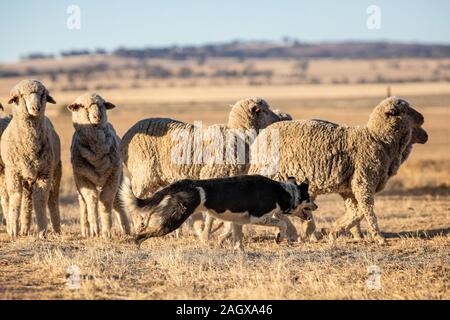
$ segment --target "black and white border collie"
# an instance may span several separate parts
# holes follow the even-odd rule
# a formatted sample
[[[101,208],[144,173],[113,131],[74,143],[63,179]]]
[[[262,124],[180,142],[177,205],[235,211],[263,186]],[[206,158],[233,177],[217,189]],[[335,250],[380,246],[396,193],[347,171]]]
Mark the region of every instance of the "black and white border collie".
[[[125,179],[120,192],[120,196],[124,206],[127,211],[140,215],[141,222],[136,231],[137,233],[135,241],[139,245],[148,238],[163,236],[179,228],[188,217],[197,212],[206,212],[219,219],[237,224],[251,224],[278,227],[280,231],[278,241],[282,240],[286,234],[286,223],[282,220],[275,217],[280,214],[291,214],[304,219],[312,214],[309,212],[318,208],[311,200],[308,191],[308,183],[304,182],[298,185],[294,178],[289,178],[287,182],[279,182],[260,175],[244,175],[225,178],[198,180],[181,180],[171,184],[155,193],[152,197],[145,199],[139,199],[133,193],[129,180]],[[242,246],[240,242],[238,247],[242,250]]]

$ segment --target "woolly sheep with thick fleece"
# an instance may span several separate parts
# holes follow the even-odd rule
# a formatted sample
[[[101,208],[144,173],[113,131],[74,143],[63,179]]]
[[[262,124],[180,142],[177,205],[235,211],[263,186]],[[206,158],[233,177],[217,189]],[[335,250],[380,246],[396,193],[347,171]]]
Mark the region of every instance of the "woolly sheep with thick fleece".
[[[39,236],[45,236],[47,229],[46,205],[48,207],[53,228],[56,233],[60,233],[59,190],[62,169],[60,155],[60,139],[50,121],[45,115],[46,103],[56,103],[44,85],[36,80],[23,80],[11,90],[9,104],[14,103],[12,119],[2,135],[1,144],[1,157],[5,167],[5,183],[9,202],[8,207],[7,232],[14,237],[19,234],[19,215],[20,217],[20,233],[27,236],[30,232],[31,224],[31,214],[33,208],[36,215],[37,229]]]
[[[115,200],[122,176],[122,164],[119,152],[120,141],[112,125],[107,120],[107,110],[115,108],[115,104],[105,101],[100,95],[87,93],[77,98],[74,102],[67,107],[72,113],[72,119],[75,130],[72,140],[71,151],[71,160],[75,182],[79,196],[81,231],[83,237],[99,235],[98,217],[100,212],[102,236],[107,237],[111,236],[112,213],[113,205],[116,212],[123,233],[130,234],[128,219],[125,212],[120,206],[120,202]]]
[[[277,130],[279,135],[279,144],[277,170],[273,171],[264,164],[258,163],[258,140],[265,135],[260,134],[251,147],[251,162],[249,174],[264,174],[277,180],[282,180],[291,176],[300,181],[308,179],[311,194],[315,196],[330,193],[339,193],[345,201],[347,213],[335,223],[332,234],[333,236],[343,231],[347,231],[358,225],[364,217],[367,222],[370,235],[380,243],[385,241],[379,229],[374,210],[374,195],[383,189],[388,179],[397,172],[400,165],[406,158],[409,153],[408,149],[412,144],[412,133],[424,123],[424,117],[410,106],[408,102],[395,96],[382,101],[373,111],[366,125],[353,127],[343,126],[324,121],[289,121],[276,123],[268,127],[267,130]],[[424,135],[419,143],[425,143],[427,139],[425,130],[421,129]]]

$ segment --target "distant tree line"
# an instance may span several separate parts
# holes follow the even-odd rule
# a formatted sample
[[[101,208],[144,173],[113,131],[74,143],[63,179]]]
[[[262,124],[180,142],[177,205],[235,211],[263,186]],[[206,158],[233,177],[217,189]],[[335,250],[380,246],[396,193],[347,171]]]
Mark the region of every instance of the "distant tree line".
[[[243,60],[250,58],[297,58],[301,59],[314,58],[327,58],[342,59],[346,58],[359,59],[392,58],[441,58],[450,57],[450,45],[416,44],[412,43],[368,42],[312,43],[303,43],[297,40],[285,40],[280,43],[262,42],[244,42],[236,41],[220,44],[208,44],[200,46],[176,46],[164,47],[130,48],[121,47],[111,52],[100,48],[93,50],[86,49],[62,51],[59,56],[65,57],[85,55],[94,55],[111,54],[121,57],[127,57],[140,59],[159,58],[176,60],[197,59],[200,64],[208,58],[235,58]],[[24,59],[48,59],[55,58],[55,55],[38,53],[32,53],[22,57]]]

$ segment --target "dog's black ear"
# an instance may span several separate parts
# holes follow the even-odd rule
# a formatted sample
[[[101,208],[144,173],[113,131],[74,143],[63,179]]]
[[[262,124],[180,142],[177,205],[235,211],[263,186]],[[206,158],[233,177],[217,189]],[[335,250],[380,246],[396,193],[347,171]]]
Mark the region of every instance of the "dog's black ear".
[[[296,185],[297,185],[296,178],[294,177],[288,177],[287,181],[290,183],[292,183]]]
[[[301,192],[305,194],[308,194],[309,188],[309,184],[308,180],[305,180],[302,184],[301,182],[300,188]]]
[[[2,104],[0,102],[0,110],[2,110],[3,112],[4,109]]]

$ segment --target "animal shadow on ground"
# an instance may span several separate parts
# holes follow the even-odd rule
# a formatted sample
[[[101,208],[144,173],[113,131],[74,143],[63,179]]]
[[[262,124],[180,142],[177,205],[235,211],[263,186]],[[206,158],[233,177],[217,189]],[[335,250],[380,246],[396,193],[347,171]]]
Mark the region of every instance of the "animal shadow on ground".
[[[385,238],[390,239],[412,238],[425,239],[431,239],[435,237],[442,236],[446,236],[450,235],[450,228],[437,228],[439,229],[421,230],[406,231],[394,232],[382,232]],[[330,232],[330,229],[326,228],[321,228],[321,232],[323,236],[327,236]],[[346,237],[351,237],[351,234],[343,232],[339,234],[339,237],[345,236]],[[368,239],[369,235],[367,232],[363,232],[363,236]]]
[[[438,229],[422,230],[409,231],[391,232],[384,232],[383,234],[386,238],[390,239],[399,238],[410,238],[431,239],[440,236],[446,236],[450,235],[450,228],[436,228]]]

